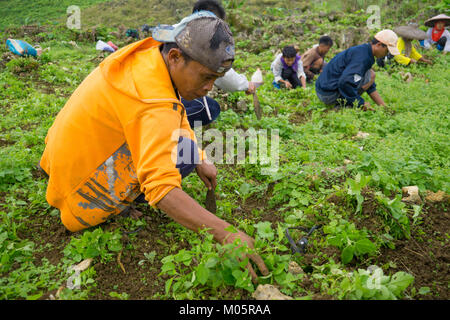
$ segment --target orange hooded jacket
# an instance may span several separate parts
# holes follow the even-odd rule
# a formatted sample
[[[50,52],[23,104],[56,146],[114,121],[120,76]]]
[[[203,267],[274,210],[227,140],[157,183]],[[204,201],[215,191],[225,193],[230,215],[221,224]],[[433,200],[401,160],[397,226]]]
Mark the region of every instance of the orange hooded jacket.
[[[112,216],[120,213],[132,203],[142,191],[150,205],[154,206],[171,190],[176,187],[181,187],[181,176],[175,165],[178,139],[181,134],[195,141],[195,136],[187,120],[185,109],[176,94],[168,71],[159,49],[161,44],[152,38],[148,38],[129,45],[114,53],[102,62],[78,87],[57,116],[45,139],[46,145],[40,164],[49,176],[46,198],[49,204],[60,209],[62,222],[68,230],[75,232],[103,222]],[[204,160],[204,153],[200,151],[200,159]]]

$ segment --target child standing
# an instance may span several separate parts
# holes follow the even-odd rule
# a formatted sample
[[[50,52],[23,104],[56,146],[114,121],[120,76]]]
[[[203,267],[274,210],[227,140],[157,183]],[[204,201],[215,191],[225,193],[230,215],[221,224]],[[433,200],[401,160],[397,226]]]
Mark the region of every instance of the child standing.
[[[278,54],[274,61],[273,61],[271,65],[271,69],[274,75],[274,86],[278,88],[282,85],[289,89],[294,88],[301,86],[306,89],[306,76],[303,69],[303,64],[300,57],[297,53],[296,49],[292,46],[287,46],[283,48],[282,53]]]

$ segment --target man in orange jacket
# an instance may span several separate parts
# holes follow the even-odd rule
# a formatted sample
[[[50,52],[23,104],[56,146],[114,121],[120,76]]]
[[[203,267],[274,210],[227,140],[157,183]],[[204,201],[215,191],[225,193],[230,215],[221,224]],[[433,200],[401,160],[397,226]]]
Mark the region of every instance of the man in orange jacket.
[[[227,24],[211,14],[199,12],[184,19],[176,26],[160,26],[156,33],[158,40],[147,38],[129,45],[109,56],[80,84],[56,118],[46,137],[46,146],[39,165],[49,176],[46,198],[49,204],[60,210],[62,223],[73,232],[97,225],[128,209],[135,199],[142,193],[149,204],[160,209],[180,224],[196,232],[203,228],[208,228],[218,242],[229,243],[238,237],[252,248],[254,240],[243,232],[231,233],[224,229],[231,225],[205,209],[181,189],[181,179],[195,169],[202,180],[209,189],[216,187],[217,168],[208,161],[203,152],[195,147],[195,135],[188,123],[185,110],[179,96],[191,100],[206,95],[218,77],[222,76],[231,68],[234,57],[234,41]],[[259,255],[250,256],[264,275],[268,273],[267,268]],[[248,268],[255,282],[256,274],[249,263]]]

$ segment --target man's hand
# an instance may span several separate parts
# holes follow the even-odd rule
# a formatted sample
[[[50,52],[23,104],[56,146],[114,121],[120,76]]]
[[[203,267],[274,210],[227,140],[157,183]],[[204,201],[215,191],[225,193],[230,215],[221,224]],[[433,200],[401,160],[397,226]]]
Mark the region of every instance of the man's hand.
[[[285,80],[280,80],[280,82],[284,83],[284,84],[287,89],[291,89],[292,87],[292,85],[289,81]]]
[[[254,239],[243,232],[231,233],[226,230],[230,224],[211,213],[201,206],[192,198],[179,188],[175,188],[170,191],[158,202],[157,207],[167,214],[170,217],[177,222],[191,230],[197,232],[201,229],[206,228],[213,235],[215,240],[222,244],[233,243],[236,238],[240,238],[242,243],[246,242],[249,248],[254,248]],[[257,254],[253,254],[248,256],[251,261],[255,262],[263,275],[268,275],[268,270],[261,257]],[[257,276],[250,263],[247,266],[247,267],[254,283],[257,281]]]
[[[254,249],[254,239],[249,236],[241,231],[236,232],[238,233],[231,233],[225,237],[225,239],[221,242],[225,244],[228,243],[233,243],[236,238],[240,238],[241,243],[247,243],[248,248]],[[263,260],[258,254],[252,254],[248,256],[249,260],[253,261],[264,276],[269,273],[268,269]],[[249,261],[246,267],[249,271],[252,278],[253,283],[257,283],[257,275]],[[240,258],[244,260],[244,257]]]
[[[364,111],[370,111],[368,110],[372,111],[374,110],[371,106],[369,102],[366,101],[363,106],[362,109]]]
[[[208,161],[209,160],[203,160],[201,164],[197,165],[196,170],[197,173],[200,178],[204,183],[208,190],[215,189],[217,184],[217,169],[214,164]]]
[[[244,92],[247,94],[247,95],[255,93],[256,89],[256,87],[254,83],[253,82],[249,82],[249,85],[247,91]]]
[[[426,58],[422,57],[418,60],[424,63],[426,63],[432,65],[433,63],[432,61]]]

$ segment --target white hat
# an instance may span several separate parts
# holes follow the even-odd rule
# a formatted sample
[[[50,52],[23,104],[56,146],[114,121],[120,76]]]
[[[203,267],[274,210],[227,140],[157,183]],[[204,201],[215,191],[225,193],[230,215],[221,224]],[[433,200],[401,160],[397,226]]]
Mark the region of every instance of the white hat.
[[[400,52],[397,47],[398,36],[392,30],[386,29],[379,32],[375,35],[375,39],[376,39],[387,46],[390,53],[395,56],[400,54]]]

